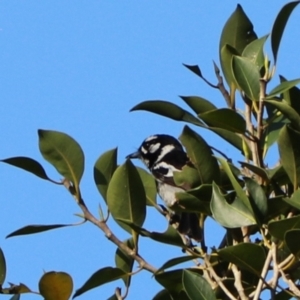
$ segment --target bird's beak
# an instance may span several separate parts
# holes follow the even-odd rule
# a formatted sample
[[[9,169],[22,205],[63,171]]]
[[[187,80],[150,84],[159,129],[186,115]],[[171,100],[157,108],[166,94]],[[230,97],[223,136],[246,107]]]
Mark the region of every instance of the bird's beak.
[[[138,151],[135,152],[126,156],[126,159],[131,159],[140,158],[140,152]]]

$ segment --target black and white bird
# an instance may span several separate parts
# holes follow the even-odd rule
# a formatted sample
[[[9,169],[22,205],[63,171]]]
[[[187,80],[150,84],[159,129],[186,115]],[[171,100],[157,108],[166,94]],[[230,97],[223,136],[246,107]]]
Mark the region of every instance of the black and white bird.
[[[137,158],[141,160],[147,167],[153,175],[156,181],[158,193],[167,207],[172,207],[177,201],[175,193],[182,192],[188,189],[188,187],[180,187],[176,185],[173,176],[173,172],[181,172],[184,166],[187,165],[192,166],[192,164],[189,160],[188,157],[179,141],[170,135],[160,134],[150,136],[143,141],[137,151],[127,156],[129,159]],[[174,217],[179,217],[177,231],[197,241],[201,241],[202,237],[202,231],[199,225],[199,220],[197,214],[183,212],[179,214],[175,213]]]

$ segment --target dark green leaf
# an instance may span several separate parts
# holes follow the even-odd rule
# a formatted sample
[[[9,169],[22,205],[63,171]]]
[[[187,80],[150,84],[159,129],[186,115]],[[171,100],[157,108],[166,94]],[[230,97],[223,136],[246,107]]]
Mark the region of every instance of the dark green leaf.
[[[269,180],[267,171],[263,168],[258,167],[254,165],[244,162],[239,161],[241,162],[239,162],[243,168],[246,168],[253,172],[255,174],[261,177],[265,180]]]
[[[244,118],[239,114],[233,110],[228,108],[224,108],[222,109],[210,110],[210,111],[203,113],[199,114],[199,117],[209,126],[213,127],[217,127],[233,132],[241,133],[245,133],[246,127],[246,123]]]
[[[280,155],[281,163],[294,187],[296,189],[300,182],[300,146],[299,148],[300,133],[294,130],[286,125],[280,132],[278,142],[278,146]]]
[[[170,225],[169,225],[166,231],[162,233],[156,232],[152,232],[148,235],[147,236],[156,241],[167,244],[176,246],[183,247],[184,246],[183,242],[178,233],[176,229],[175,229]]]
[[[202,74],[200,69],[198,65],[191,65],[183,64],[183,65],[195,74],[202,78]]]
[[[160,273],[155,275],[155,279],[172,294],[173,293],[179,294],[182,289],[182,274],[183,270],[181,269],[177,269],[179,270],[174,270]]]
[[[276,238],[280,240],[284,240],[285,233],[289,230],[294,229],[300,229],[300,216],[295,216],[297,217],[292,217],[287,219],[276,221],[271,221],[268,225],[268,229],[271,235]]]
[[[283,99],[287,101],[290,106],[295,109],[298,114],[300,115],[300,100],[299,102],[300,96],[300,89],[295,86],[284,92],[283,93]],[[279,76],[281,82],[285,82],[288,80],[282,76]]]
[[[125,252],[119,248],[116,250],[115,257],[115,261],[116,267],[123,271],[123,272],[128,274],[128,273],[132,272],[133,265],[134,263],[134,259]],[[129,239],[124,242],[130,249],[134,249],[135,248],[134,244],[133,239]],[[130,286],[131,279],[131,276],[127,276],[129,277],[124,277],[122,278],[127,288],[128,287]]]
[[[188,296],[190,300],[217,300],[217,299],[210,285],[209,284],[199,273],[193,272],[189,270],[183,270],[182,279],[182,281],[184,289]]]
[[[265,220],[265,222],[268,222],[272,220],[282,214],[285,214],[291,210],[291,206],[289,205],[284,201],[283,200],[283,196],[277,196],[279,197],[275,197],[268,200],[268,215]]]
[[[9,158],[1,160],[3,162],[14,166],[20,168],[33,174],[43,179],[48,180],[52,182],[57,183],[49,178],[46,173],[42,165],[33,159],[26,157],[11,157],[13,158]]]
[[[160,272],[179,264],[198,258],[197,256],[186,256],[185,254],[185,256],[174,258],[166,262],[157,270],[156,274],[160,273]]]
[[[248,198],[245,192],[242,188],[237,180],[234,175],[233,170],[228,162],[223,158],[218,158],[219,162],[220,162],[223,169],[229,178],[235,191],[237,196],[244,204],[248,209],[248,212],[252,214],[253,215],[252,207]]]
[[[154,177],[149,173],[143,169],[139,167],[136,167],[142,181],[145,191],[147,200],[146,204],[150,206],[152,206],[156,204],[156,201],[157,189]]]
[[[258,224],[262,224],[268,212],[268,203],[267,198],[263,189],[257,182],[250,178],[245,177],[244,180],[246,184],[247,189],[251,198],[251,203],[253,210],[255,214],[256,221]]]
[[[83,286],[76,291],[73,297],[74,298],[94,288],[104,284],[110,282],[120,279],[127,276],[123,271],[118,268],[106,267],[101,269],[96,272],[85,282]]]
[[[155,295],[152,300],[174,300],[166,289],[164,289],[162,290]]]
[[[255,220],[252,213],[239,198],[236,198],[231,204],[227,203],[226,199],[222,193],[217,185],[213,183],[213,194],[211,204],[211,209],[214,219],[223,226],[229,228],[235,228],[239,227],[252,225],[256,224]]]
[[[198,114],[203,113],[208,111],[217,109],[218,108],[209,101],[201,97],[195,96],[180,96],[181,99],[198,115]]]
[[[285,241],[287,246],[291,252],[292,253],[296,256],[299,256],[300,252],[300,229],[292,229],[294,230],[290,230],[285,233]]]
[[[292,198],[284,198],[283,200],[290,205],[298,209],[299,211],[300,209],[300,189],[297,189],[293,194],[291,197]]]
[[[300,83],[300,79],[294,79],[296,80],[284,81],[282,82],[277,86],[270,91],[265,99],[272,99],[279,94],[284,93],[284,92],[289,90],[294,87],[298,84]]]
[[[94,166],[94,180],[97,187],[104,200],[106,201],[106,197],[108,186],[113,174],[117,167],[117,148],[114,148],[102,154],[97,160]]]
[[[40,294],[44,297],[45,300],[68,300],[70,297],[72,293],[73,289],[73,282],[72,277],[68,274],[64,272],[56,272],[52,271],[50,272],[44,273],[39,282],[39,290]]]
[[[292,124],[295,129],[300,130],[300,117],[298,113],[284,100],[280,101],[274,100],[266,100],[264,101],[272,105],[278,109],[284,116],[290,120]]]
[[[247,97],[253,101],[258,101],[260,92],[260,74],[255,64],[248,59],[243,57],[234,56],[232,62],[232,67],[234,76],[239,87],[247,96]]]
[[[220,180],[220,176],[219,167],[216,159],[212,155],[211,149],[202,137],[198,135],[195,131],[191,130],[188,126],[185,126],[181,135],[179,138],[182,143],[185,147],[189,158],[194,165],[197,169],[202,183],[212,183],[212,181],[219,182]]]
[[[22,297],[21,296],[20,294],[16,294],[12,296],[9,300],[18,300]]]
[[[6,276],[6,262],[4,254],[1,248],[0,249],[0,286],[2,286],[5,280]]]
[[[242,53],[247,44],[256,39],[257,37],[253,29],[253,25],[243,10],[243,8],[238,4],[236,9],[227,21],[222,31],[219,46],[220,59],[223,73],[228,84],[230,86],[232,85],[232,81],[225,75],[228,68],[228,64],[224,65],[221,52],[222,52],[222,48],[226,45],[228,45],[235,49],[236,49],[237,53]]]
[[[143,110],[155,113],[172,119],[178,121],[182,121],[190,123],[199,126],[204,126],[204,124],[197,118],[187,111],[172,103],[166,101],[156,100],[152,100],[148,101],[145,101],[137,105],[129,111]]]
[[[237,265],[237,266],[254,274],[260,276],[263,267],[265,262],[266,256],[265,252],[262,246],[256,244],[250,243],[244,243],[233,246],[230,246],[220,250],[218,250],[218,253],[223,260],[230,262]]]
[[[146,213],[146,197],[143,183],[137,170],[130,160],[126,160],[124,164],[118,167],[114,173],[109,184],[107,192],[107,205],[113,217],[121,227],[131,233],[131,228],[123,223],[126,222],[131,223],[137,226],[141,227],[145,219]]]
[[[291,13],[292,13],[293,9],[297,6],[300,1],[295,1],[287,4],[281,9],[275,20],[271,33],[271,45],[275,63],[276,65],[278,51],[281,39],[286,25]]]
[[[263,49],[265,42],[269,35],[266,35],[261,38],[257,39],[254,40],[245,47],[242,54],[243,57],[246,57],[254,64],[260,69],[264,66],[264,56]]]
[[[40,151],[44,158],[54,166],[59,173],[67,179],[72,182],[78,194],[79,185],[84,169],[84,154],[80,146],[73,138],[66,134],[61,132],[56,131],[44,130],[38,130],[39,142],[39,147]]]
[[[59,228],[70,226],[74,226],[71,224],[59,224],[55,225],[29,225],[15,231],[6,236],[6,238],[12,237],[14,236],[32,234],[39,233],[41,232]]]

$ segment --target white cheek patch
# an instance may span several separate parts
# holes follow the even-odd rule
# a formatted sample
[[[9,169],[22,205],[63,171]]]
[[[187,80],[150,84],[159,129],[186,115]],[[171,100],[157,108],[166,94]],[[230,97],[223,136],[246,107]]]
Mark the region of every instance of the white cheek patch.
[[[163,147],[160,154],[157,159],[158,162],[168,153],[172,151],[175,147],[174,145],[167,145]]]
[[[167,173],[163,175],[166,177],[171,177],[173,176],[173,172],[175,171],[179,172],[182,170],[177,169],[173,166],[170,164],[165,163],[167,162],[161,162],[157,164],[156,163],[154,167],[153,166],[154,171],[155,169],[159,169],[161,168],[167,170]]]
[[[141,147],[141,152],[144,154],[148,153],[147,152],[147,150],[143,147]]]
[[[152,140],[157,138],[157,136],[155,135],[151,135],[153,136],[149,136],[147,139],[146,138],[144,142],[148,142]]]
[[[151,153],[155,153],[159,148],[161,144],[159,143],[158,143],[151,145],[149,148],[149,152]]]

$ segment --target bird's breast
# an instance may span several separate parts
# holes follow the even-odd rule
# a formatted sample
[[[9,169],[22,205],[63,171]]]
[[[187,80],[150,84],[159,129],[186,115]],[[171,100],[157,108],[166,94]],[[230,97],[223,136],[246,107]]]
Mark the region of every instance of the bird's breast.
[[[159,195],[166,205],[166,206],[170,207],[174,205],[177,200],[175,196],[175,193],[181,192],[185,191],[181,188],[172,186],[159,181],[157,186]]]

